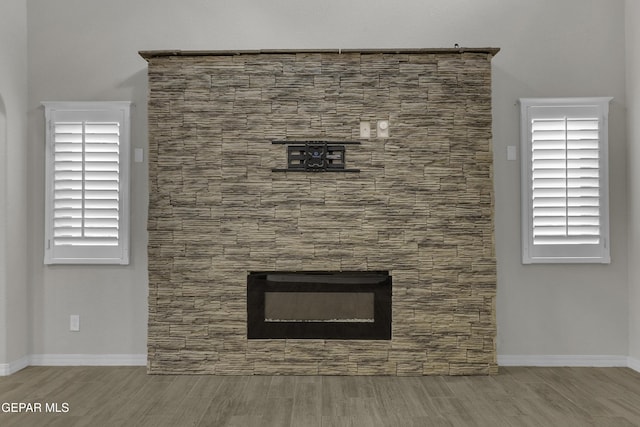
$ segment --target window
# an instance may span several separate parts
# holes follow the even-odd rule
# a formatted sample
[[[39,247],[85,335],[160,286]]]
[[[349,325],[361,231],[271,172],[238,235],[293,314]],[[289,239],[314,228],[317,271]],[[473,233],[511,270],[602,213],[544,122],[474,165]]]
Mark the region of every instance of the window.
[[[542,99],[521,99],[522,223],[523,263],[609,263],[608,156],[608,109],[611,98],[584,98]]]
[[[129,264],[129,152],[130,102],[45,102],[46,138],[45,264]]]

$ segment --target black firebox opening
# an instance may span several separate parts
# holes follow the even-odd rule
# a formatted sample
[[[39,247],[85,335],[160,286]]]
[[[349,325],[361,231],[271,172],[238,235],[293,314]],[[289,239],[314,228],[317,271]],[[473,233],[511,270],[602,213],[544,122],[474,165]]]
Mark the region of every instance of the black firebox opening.
[[[252,272],[247,275],[247,339],[344,339],[391,340],[391,320],[392,279],[387,271],[347,272]]]

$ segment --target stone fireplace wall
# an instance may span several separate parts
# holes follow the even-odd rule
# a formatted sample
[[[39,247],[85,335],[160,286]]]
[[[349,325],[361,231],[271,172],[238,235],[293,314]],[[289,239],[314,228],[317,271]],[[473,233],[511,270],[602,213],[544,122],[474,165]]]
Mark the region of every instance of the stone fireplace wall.
[[[406,51],[248,52],[141,52],[149,64],[149,168],[150,172],[148,372],[153,373],[368,375],[490,374],[497,372],[495,349],[496,262],[494,257],[491,130],[491,59],[498,49],[435,49]],[[312,271],[389,270],[393,278],[392,333],[391,341],[309,340],[246,340],[246,280],[251,271]],[[271,140],[359,140],[362,145],[347,145],[347,167],[360,169],[360,173],[277,173],[271,169],[286,167],[286,149]],[[375,121],[390,121],[390,138],[376,138]],[[372,122],[372,138],[360,139],[359,122]]]

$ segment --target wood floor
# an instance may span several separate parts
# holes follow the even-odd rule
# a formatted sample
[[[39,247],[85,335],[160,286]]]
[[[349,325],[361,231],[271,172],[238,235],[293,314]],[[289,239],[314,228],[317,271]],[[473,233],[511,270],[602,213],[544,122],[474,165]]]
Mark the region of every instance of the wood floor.
[[[34,427],[39,426],[261,426],[402,426],[466,426],[640,426],[640,373],[624,368],[501,368],[499,375],[490,377],[399,377],[177,376],[148,376],[144,367],[30,367],[10,376],[0,378],[0,426]],[[17,410],[20,403],[31,404],[35,411],[39,402],[42,412],[10,413],[12,402]]]

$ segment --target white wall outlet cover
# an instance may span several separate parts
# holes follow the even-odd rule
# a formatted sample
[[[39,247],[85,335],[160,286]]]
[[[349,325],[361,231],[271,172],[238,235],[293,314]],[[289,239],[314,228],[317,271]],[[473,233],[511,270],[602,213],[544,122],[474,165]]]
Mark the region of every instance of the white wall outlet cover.
[[[79,331],[80,329],[80,319],[79,315],[70,315],[70,331]]]
[[[360,138],[370,138],[371,133],[371,129],[370,122],[360,122]]]
[[[380,138],[387,138],[389,135],[389,121],[387,120],[381,120],[377,122],[377,136]]]

